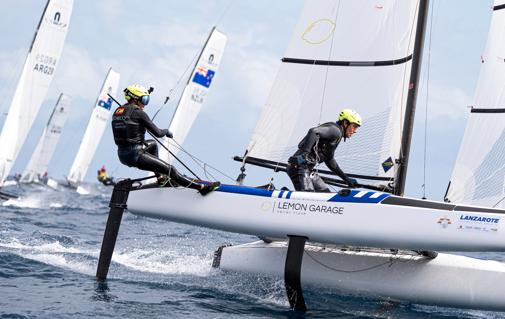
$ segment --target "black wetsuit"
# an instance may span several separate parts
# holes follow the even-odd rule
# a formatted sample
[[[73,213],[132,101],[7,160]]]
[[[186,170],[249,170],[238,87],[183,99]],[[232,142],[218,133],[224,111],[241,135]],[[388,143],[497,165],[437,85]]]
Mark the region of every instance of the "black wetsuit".
[[[343,136],[343,128],[337,123],[333,122],[329,122],[310,129],[307,134],[298,145],[298,150],[289,158],[288,163],[287,172],[294,185],[295,189],[299,191],[307,191],[330,192],[329,188],[319,175],[314,170],[315,165],[324,162],[328,167],[332,171],[349,184],[352,185],[353,183],[340,168],[334,158],[334,153]]]
[[[118,147],[118,155],[121,163],[130,167],[136,167],[142,170],[150,171],[154,172],[158,177],[161,174],[167,175],[172,181],[181,186],[188,187],[200,188],[200,184],[194,184],[192,180],[181,174],[172,166],[158,158],[158,149],[155,140],[144,140],[144,135],[147,130],[157,137],[162,137],[168,134],[168,129],[160,129],[152,122],[147,114],[140,108],[133,104],[127,104],[116,109],[113,115],[112,122],[112,128],[115,142]]]

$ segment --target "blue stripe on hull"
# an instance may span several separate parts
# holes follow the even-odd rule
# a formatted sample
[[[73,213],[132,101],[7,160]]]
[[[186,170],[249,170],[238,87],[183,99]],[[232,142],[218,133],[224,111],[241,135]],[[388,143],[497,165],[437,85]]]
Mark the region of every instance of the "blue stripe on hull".
[[[386,193],[381,193],[381,195],[370,198],[378,193],[377,192],[369,191],[362,196],[358,197],[355,196],[362,192],[358,190],[351,190],[350,194],[346,196],[342,196],[337,193],[332,197],[328,199],[324,199],[325,201],[334,202],[345,202],[368,203],[378,203],[385,199],[391,195]],[[250,187],[243,186],[229,185],[222,184],[217,191],[222,192],[238,194],[257,196],[266,197],[272,197],[274,192],[274,191],[265,189]],[[284,194],[286,199],[290,199],[294,192],[290,191],[279,191],[276,197],[282,199]],[[320,193],[322,196],[322,200],[327,197],[328,193]]]

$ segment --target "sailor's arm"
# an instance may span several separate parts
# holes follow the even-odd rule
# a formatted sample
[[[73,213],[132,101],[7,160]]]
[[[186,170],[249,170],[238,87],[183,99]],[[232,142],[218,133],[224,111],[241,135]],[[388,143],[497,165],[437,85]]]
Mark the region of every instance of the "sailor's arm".
[[[168,129],[161,129],[156,126],[151,120],[147,114],[143,111],[138,110],[138,113],[140,121],[141,121],[145,128],[155,136],[159,138],[164,136],[171,135]]]
[[[324,163],[329,167],[329,169],[333,172],[338,176],[351,187],[355,187],[357,186],[357,182],[354,178],[349,178],[341,169],[334,158],[332,158]]]

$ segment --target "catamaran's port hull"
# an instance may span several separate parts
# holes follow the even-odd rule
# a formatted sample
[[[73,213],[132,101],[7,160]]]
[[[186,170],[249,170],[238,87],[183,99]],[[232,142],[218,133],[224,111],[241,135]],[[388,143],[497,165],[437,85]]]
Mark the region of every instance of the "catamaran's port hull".
[[[397,197],[385,193],[353,190],[347,194],[275,191],[228,185],[222,185],[219,190],[202,197],[196,190],[181,188],[148,188],[131,191],[127,202],[128,210],[134,214],[239,233],[278,238],[285,238],[289,235],[307,237],[310,241],[324,243],[387,248],[449,251],[505,251],[505,230],[503,210],[497,210],[474,207],[460,207],[455,205]]]
[[[335,289],[345,294],[375,297],[381,299],[404,301],[415,303],[454,307],[505,311],[505,264],[497,261],[483,260],[461,256],[441,253],[434,259],[425,258],[412,252],[402,251],[393,253],[389,250],[349,248],[307,244],[304,252],[301,275],[302,287],[314,286]],[[223,247],[220,254],[216,255],[215,265],[224,270],[243,272],[266,275],[283,278],[287,247],[286,242],[267,243],[259,241],[252,243],[234,246]]]

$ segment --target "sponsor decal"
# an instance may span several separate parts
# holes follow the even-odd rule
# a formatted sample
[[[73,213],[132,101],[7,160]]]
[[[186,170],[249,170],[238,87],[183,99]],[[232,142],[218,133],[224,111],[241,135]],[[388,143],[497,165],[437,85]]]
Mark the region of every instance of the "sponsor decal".
[[[35,57],[35,65],[33,69],[35,71],[48,75],[52,75],[54,72],[56,66],[57,60],[56,58],[47,55],[41,54],[37,54]]]
[[[320,213],[324,214],[343,215],[344,213],[344,207],[342,206],[332,205],[328,203],[323,204],[323,203],[314,204],[297,202],[291,201],[276,201],[274,203],[273,212],[276,213],[289,214],[302,215]]]
[[[382,167],[384,171],[384,172],[388,172],[394,165],[393,161],[391,157],[390,157],[382,163]]]
[[[53,25],[58,27],[63,28],[67,27],[67,24],[61,21],[62,15],[61,13],[57,11],[57,12],[53,13],[55,14],[51,17],[47,17],[43,20],[46,22]]]
[[[450,226],[452,223],[451,219],[450,219],[446,216],[440,218],[438,218],[440,219],[436,222],[442,226],[442,228],[447,228],[449,224]]]
[[[493,223],[497,224],[499,222],[500,218],[488,217],[481,216],[469,215],[462,214],[460,217],[460,220],[469,221],[481,222],[486,223]]]
[[[497,232],[499,228],[500,217],[481,216],[473,214],[461,214],[458,220],[458,224],[457,228],[463,230],[479,231],[490,232]]]
[[[198,66],[200,67],[197,67],[195,71],[196,71],[194,76],[192,80],[195,83],[199,84],[204,87],[209,88],[211,84],[213,78],[216,72],[212,70],[204,67]]]

